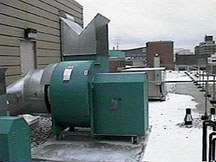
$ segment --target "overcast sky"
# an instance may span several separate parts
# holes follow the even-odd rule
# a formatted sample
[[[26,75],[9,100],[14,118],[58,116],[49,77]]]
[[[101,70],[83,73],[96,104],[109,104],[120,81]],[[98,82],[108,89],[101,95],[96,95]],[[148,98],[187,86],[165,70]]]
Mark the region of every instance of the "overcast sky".
[[[77,0],[84,8],[84,22],[85,27],[98,12],[110,19],[109,29],[110,49],[114,46],[116,46],[116,37],[121,37],[120,44],[120,49],[125,49],[145,46],[145,43],[149,41],[164,40],[173,40],[175,43],[175,48],[189,48],[193,50],[194,46],[203,40],[204,35],[207,34],[216,36],[216,0]]]

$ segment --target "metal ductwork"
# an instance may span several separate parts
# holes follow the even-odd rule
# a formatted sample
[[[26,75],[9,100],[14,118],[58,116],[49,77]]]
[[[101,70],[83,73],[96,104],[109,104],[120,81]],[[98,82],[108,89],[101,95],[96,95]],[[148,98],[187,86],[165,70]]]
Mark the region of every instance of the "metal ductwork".
[[[63,48],[63,52],[64,56],[73,55],[73,56],[82,55],[97,55],[108,56],[108,49],[109,51],[108,42],[108,24],[110,20],[100,14],[97,14],[92,21],[88,24],[86,28],[82,29],[79,25],[70,19],[66,18],[61,18],[62,22],[62,34],[63,38],[62,40]]]
[[[48,66],[44,69],[38,70],[32,70],[27,73],[24,77],[17,81],[7,87],[8,103],[8,111],[13,115],[27,113],[49,113],[50,109],[49,104],[48,98],[49,99],[48,95],[49,85],[52,73],[56,65],[57,64],[53,64]]]

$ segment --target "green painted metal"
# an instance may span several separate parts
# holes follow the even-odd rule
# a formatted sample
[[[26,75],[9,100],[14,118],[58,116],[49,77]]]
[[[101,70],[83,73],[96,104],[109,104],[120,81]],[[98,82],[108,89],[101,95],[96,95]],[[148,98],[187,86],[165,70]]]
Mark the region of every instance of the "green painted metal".
[[[89,135],[89,132],[85,133],[72,131],[74,127],[91,127],[91,136],[98,135],[131,136],[144,136],[148,128],[148,82],[146,73],[117,73],[113,74],[109,73],[99,73],[103,70],[93,61],[66,61],[58,64],[53,72],[50,84],[50,99],[54,133],[57,135]],[[65,82],[63,75],[68,68],[72,68],[70,79]],[[65,128],[70,128],[71,132],[65,132]]]
[[[99,72],[103,72],[104,73],[109,72],[109,60],[108,56],[98,55],[79,55],[75,56],[74,55],[70,56],[64,56],[64,61],[89,61],[87,60],[92,61],[94,61],[94,64],[97,65],[100,70],[99,71]]]
[[[125,52],[120,51],[116,50],[109,50],[109,57],[114,58],[112,57],[117,58],[119,58],[124,59],[125,57]]]
[[[7,162],[31,162],[31,153],[30,134],[30,129],[28,125],[24,119],[20,117],[0,117],[0,161]]]
[[[126,73],[128,74],[97,74],[95,80],[93,84],[93,101],[94,135],[101,135],[138,136],[144,136],[148,128],[148,93],[147,86],[148,88],[147,75],[144,73],[136,73],[132,74]]]
[[[64,129],[68,127],[90,127],[90,114],[89,83],[93,78],[98,67],[94,65],[93,61],[65,61],[67,62],[62,62],[57,65],[54,71],[51,79],[50,88],[50,93],[51,109],[54,126],[54,134],[58,134]],[[70,66],[74,67],[71,77],[70,81],[66,83],[63,80],[63,74],[65,69]],[[88,75],[84,75],[85,71],[88,71]]]

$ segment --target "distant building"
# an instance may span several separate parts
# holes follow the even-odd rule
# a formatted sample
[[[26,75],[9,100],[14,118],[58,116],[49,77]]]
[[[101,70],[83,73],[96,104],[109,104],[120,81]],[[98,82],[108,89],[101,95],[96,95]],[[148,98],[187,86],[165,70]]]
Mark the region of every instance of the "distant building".
[[[211,36],[205,35],[204,41],[207,42],[215,42],[213,40],[213,36]]]
[[[199,55],[200,56],[209,57],[213,54],[216,53],[216,45],[214,39],[213,41],[213,36],[208,36],[206,35],[204,39],[204,42],[201,42],[198,47],[197,45],[195,48],[195,53]]]
[[[61,21],[60,17],[67,19],[72,19],[81,26],[83,26],[83,7],[79,3],[74,0],[8,0],[4,0],[0,2],[0,22],[1,20],[0,29],[0,67],[4,67],[8,69],[6,73],[6,77],[7,85],[14,81],[18,79],[23,75],[27,73],[30,69],[39,69],[43,68],[49,64],[60,62],[62,59],[62,45],[61,40],[62,36],[61,29]]]
[[[190,51],[192,50],[188,49],[182,48],[175,48],[174,51],[174,62],[176,62],[176,56],[179,55],[191,55],[194,53]]]
[[[113,73],[117,72],[125,67],[126,63],[125,62],[125,53],[121,51],[115,50],[110,50],[109,53],[110,68],[110,72]]]
[[[147,66],[149,67],[153,67],[154,65],[154,58],[156,54],[158,54],[160,58],[160,63],[161,67],[166,67],[168,69],[174,69],[174,42],[172,41],[156,41],[154,42],[148,42],[146,43],[147,55]]]
[[[175,48],[174,52],[175,50],[175,54],[184,55],[189,55],[193,54],[193,51],[192,53],[190,49],[180,48]]]
[[[203,68],[207,66],[208,58],[212,56],[212,54],[215,54],[216,52],[216,45],[214,39],[213,41],[213,36],[208,36],[207,34],[204,38],[204,42],[199,43],[199,45],[195,47],[195,54],[197,55],[198,61],[199,66]]]
[[[176,59],[175,70],[185,70],[189,71],[194,69],[197,68],[197,55],[192,54],[188,55],[183,54],[185,55],[176,54]]]
[[[195,54],[195,55],[199,55],[199,46],[195,46],[194,50]]]
[[[212,73],[216,74],[216,54],[212,54],[211,57],[208,58],[208,60],[209,72]]]
[[[122,50],[124,53],[125,51],[125,57],[129,59],[146,59],[146,47],[141,47],[139,48],[135,48],[126,50]]]
[[[127,62],[131,65],[132,62],[132,66],[138,66],[145,67],[146,65],[147,60],[146,51],[146,47],[141,47],[140,48],[136,48],[125,50],[121,50],[126,53],[125,54],[126,60],[128,60]]]

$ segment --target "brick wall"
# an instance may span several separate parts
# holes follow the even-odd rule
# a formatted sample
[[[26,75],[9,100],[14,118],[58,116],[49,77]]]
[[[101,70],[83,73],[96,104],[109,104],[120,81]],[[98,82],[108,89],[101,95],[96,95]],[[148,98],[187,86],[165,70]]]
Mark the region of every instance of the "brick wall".
[[[155,42],[147,42],[146,46],[147,48],[147,66],[150,67],[154,67],[154,58],[155,54],[159,54],[161,61],[161,65],[162,67],[166,67],[168,69],[174,69],[174,43],[171,41],[159,41]]]
[[[110,59],[110,71],[111,73],[115,73],[118,72],[118,69],[121,68],[125,67],[125,59]]]

